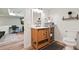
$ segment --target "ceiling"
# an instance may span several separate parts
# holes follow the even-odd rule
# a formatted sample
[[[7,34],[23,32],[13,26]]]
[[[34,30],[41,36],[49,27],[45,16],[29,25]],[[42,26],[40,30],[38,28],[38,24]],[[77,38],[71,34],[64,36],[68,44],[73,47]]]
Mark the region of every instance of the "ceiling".
[[[11,14],[9,13],[13,13],[17,15],[15,16],[24,16],[25,12],[25,8],[0,8],[0,15],[7,16]]]

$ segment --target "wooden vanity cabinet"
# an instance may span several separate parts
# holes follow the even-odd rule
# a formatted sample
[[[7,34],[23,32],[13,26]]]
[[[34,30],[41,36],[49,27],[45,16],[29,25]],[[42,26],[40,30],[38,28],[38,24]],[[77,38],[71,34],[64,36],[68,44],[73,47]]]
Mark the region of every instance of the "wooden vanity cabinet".
[[[48,28],[37,28],[39,29],[35,28],[32,28],[31,30],[31,34],[32,38],[31,36],[32,40],[32,47],[35,49],[39,49],[49,44],[50,42],[50,29]]]

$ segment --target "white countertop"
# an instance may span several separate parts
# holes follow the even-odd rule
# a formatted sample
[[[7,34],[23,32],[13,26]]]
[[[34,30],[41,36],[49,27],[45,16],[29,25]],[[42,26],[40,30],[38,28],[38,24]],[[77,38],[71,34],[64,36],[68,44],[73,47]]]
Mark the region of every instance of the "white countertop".
[[[48,28],[50,27],[33,27],[31,28],[37,29]]]

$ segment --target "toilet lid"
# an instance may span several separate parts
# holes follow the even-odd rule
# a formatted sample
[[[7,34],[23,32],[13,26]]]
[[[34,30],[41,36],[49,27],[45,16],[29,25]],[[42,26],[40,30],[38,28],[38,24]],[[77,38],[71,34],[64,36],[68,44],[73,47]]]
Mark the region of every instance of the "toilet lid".
[[[65,37],[64,36],[63,40],[68,41],[70,41],[75,42],[75,38]]]

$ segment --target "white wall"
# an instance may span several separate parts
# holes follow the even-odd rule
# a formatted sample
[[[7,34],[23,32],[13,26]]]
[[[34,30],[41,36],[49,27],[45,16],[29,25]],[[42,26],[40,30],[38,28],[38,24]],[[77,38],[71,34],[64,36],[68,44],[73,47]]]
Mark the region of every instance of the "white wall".
[[[32,9],[28,9],[30,8],[26,9],[26,13],[24,19],[25,17],[24,22],[24,48],[29,48],[27,47],[31,46],[31,31],[32,19]]]
[[[62,17],[65,16],[63,17],[68,17],[68,13],[67,15],[68,11],[72,11],[73,12],[73,16],[77,16],[75,15],[79,14],[79,9],[67,8],[59,8],[53,9],[54,8],[50,9],[48,16],[50,16],[54,19],[52,21],[54,22],[56,26],[55,29],[55,40],[61,40],[63,36],[64,35],[66,30],[69,31],[75,31],[73,32],[78,31],[79,31],[79,20],[64,20],[63,22]]]
[[[15,25],[22,25],[20,23],[20,19],[18,17],[6,16],[0,16],[0,26],[4,26]]]
[[[7,34],[8,32],[8,30],[11,25],[16,25],[20,27],[21,27],[20,19],[18,17],[6,16],[0,16],[0,31],[6,31]]]

